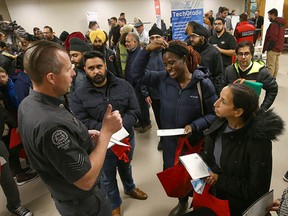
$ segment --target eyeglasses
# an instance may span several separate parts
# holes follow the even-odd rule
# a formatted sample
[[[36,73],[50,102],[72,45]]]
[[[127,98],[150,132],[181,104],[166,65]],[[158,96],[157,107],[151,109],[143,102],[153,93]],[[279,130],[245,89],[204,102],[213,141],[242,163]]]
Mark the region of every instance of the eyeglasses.
[[[236,54],[241,57],[245,56],[243,57],[248,57],[251,53],[250,52],[246,52],[242,53],[244,52],[240,52]]]
[[[193,39],[197,37],[200,37],[200,35],[194,34],[195,33],[189,35],[189,37]]]
[[[153,36],[149,37],[150,40],[159,39],[162,37],[160,36]]]

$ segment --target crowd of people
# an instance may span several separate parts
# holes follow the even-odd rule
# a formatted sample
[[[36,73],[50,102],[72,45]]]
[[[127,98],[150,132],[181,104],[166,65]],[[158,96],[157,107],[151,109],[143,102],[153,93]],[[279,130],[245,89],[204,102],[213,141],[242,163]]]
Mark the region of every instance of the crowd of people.
[[[149,109],[151,105],[159,129],[183,128],[191,146],[201,145],[202,150],[198,152],[202,158],[210,168],[210,176],[205,179],[206,184],[211,185],[211,193],[219,199],[229,200],[230,216],[239,216],[256,200],[269,191],[272,172],[272,141],[276,140],[284,131],[284,120],[270,109],[278,93],[278,87],[276,79],[279,67],[279,57],[284,47],[284,19],[279,17],[276,9],[268,10],[268,16],[271,23],[267,31],[262,52],[267,52],[267,62],[254,58],[254,45],[261,34],[263,19],[256,10],[254,19],[249,19],[246,12],[240,14],[235,30],[228,15],[229,9],[221,6],[215,18],[212,11],[206,12],[203,25],[193,21],[188,22],[185,29],[186,41],[170,40],[169,34],[163,19],[159,27],[155,23],[148,32],[142,20],[135,18],[133,23],[127,24],[124,13],[109,19],[110,29],[108,33],[101,29],[96,21],[90,22],[86,33],[64,31],[57,37],[50,26],[34,27],[33,34],[13,29],[13,33],[17,35],[17,44],[9,44],[7,30],[2,30],[0,44],[0,95],[1,99],[0,132],[1,137],[0,148],[1,168],[0,182],[7,199],[7,209],[16,215],[31,216],[32,212],[21,206],[17,185],[22,185],[40,176],[46,185],[51,194],[57,209],[61,215],[76,215],[121,216],[123,211],[120,207],[122,203],[116,175],[119,174],[126,195],[139,200],[146,200],[149,195],[135,185],[131,164],[137,143],[134,132],[145,133],[152,128]],[[163,171],[174,166],[176,150],[179,143],[180,136],[167,136],[160,139],[156,149],[163,152]],[[187,195],[178,199],[178,204],[170,211],[169,216],[177,216],[184,215],[188,207],[188,201],[191,191],[187,191]],[[259,106],[259,94],[252,88],[244,84],[234,83],[239,79],[252,80],[261,84],[266,96]],[[114,146],[107,148],[112,135],[123,128],[130,134],[122,141],[126,146]],[[283,216],[287,211],[287,199],[284,195],[281,202],[275,201],[271,211],[276,210]],[[185,215],[216,215],[208,206],[191,211]],[[20,162],[19,155],[26,159],[26,167]],[[284,180],[288,181],[288,171],[284,176]],[[12,145],[13,138],[19,139]]]

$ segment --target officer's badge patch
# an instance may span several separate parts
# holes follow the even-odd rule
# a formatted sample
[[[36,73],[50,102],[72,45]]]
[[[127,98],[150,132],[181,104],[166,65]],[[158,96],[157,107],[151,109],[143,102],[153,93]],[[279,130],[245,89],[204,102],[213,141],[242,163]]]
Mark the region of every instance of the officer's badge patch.
[[[52,140],[53,144],[57,146],[58,150],[59,149],[67,150],[69,147],[70,140],[67,133],[65,131],[61,130],[56,130],[52,135]]]

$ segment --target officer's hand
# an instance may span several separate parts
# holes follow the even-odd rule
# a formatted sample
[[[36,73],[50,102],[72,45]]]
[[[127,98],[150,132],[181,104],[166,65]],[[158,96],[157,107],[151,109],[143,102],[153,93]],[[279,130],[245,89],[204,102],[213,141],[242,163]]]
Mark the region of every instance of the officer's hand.
[[[102,124],[102,128],[104,132],[105,131],[109,133],[111,133],[111,135],[115,133],[122,128],[122,119],[120,114],[118,110],[116,110],[112,112],[112,106],[113,105],[109,104],[106,110]]]
[[[88,132],[92,140],[95,144],[97,144],[100,133],[100,131],[96,130],[88,130]]]
[[[146,103],[150,106],[152,104],[152,100],[150,96],[147,96],[145,99]]]
[[[155,40],[148,44],[145,49],[149,52],[160,49],[164,49],[169,47],[168,43],[164,40],[162,39],[158,39],[160,40]]]

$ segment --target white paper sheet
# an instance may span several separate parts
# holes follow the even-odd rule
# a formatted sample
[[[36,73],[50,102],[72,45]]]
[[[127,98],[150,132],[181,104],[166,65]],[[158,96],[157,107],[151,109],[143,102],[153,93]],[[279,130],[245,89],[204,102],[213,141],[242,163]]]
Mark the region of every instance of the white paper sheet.
[[[273,206],[273,198],[274,190],[271,190],[265,194],[256,201],[247,209],[245,211],[243,214],[243,216],[264,216],[270,211],[266,210],[266,209],[272,206]]]
[[[193,179],[198,179],[209,176],[208,167],[204,161],[202,159],[197,153],[194,153],[192,154],[181,156],[179,158],[182,163],[185,167],[188,172],[192,178]]]
[[[184,131],[184,128],[179,128],[175,129],[165,129],[157,130],[157,136],[173,136],[180,135],[184,135],[188,134]]]
[[[113,134],[111,138],[107,148],[109,148],[116,144],[118,145],[127,146],[129,146],[119,141],[127,137],[129,134],[125,128],[123,126],[120,130]]]
[[[1,165],[2,166],[8,162],[2,157],[0,157],[0,161]]]

